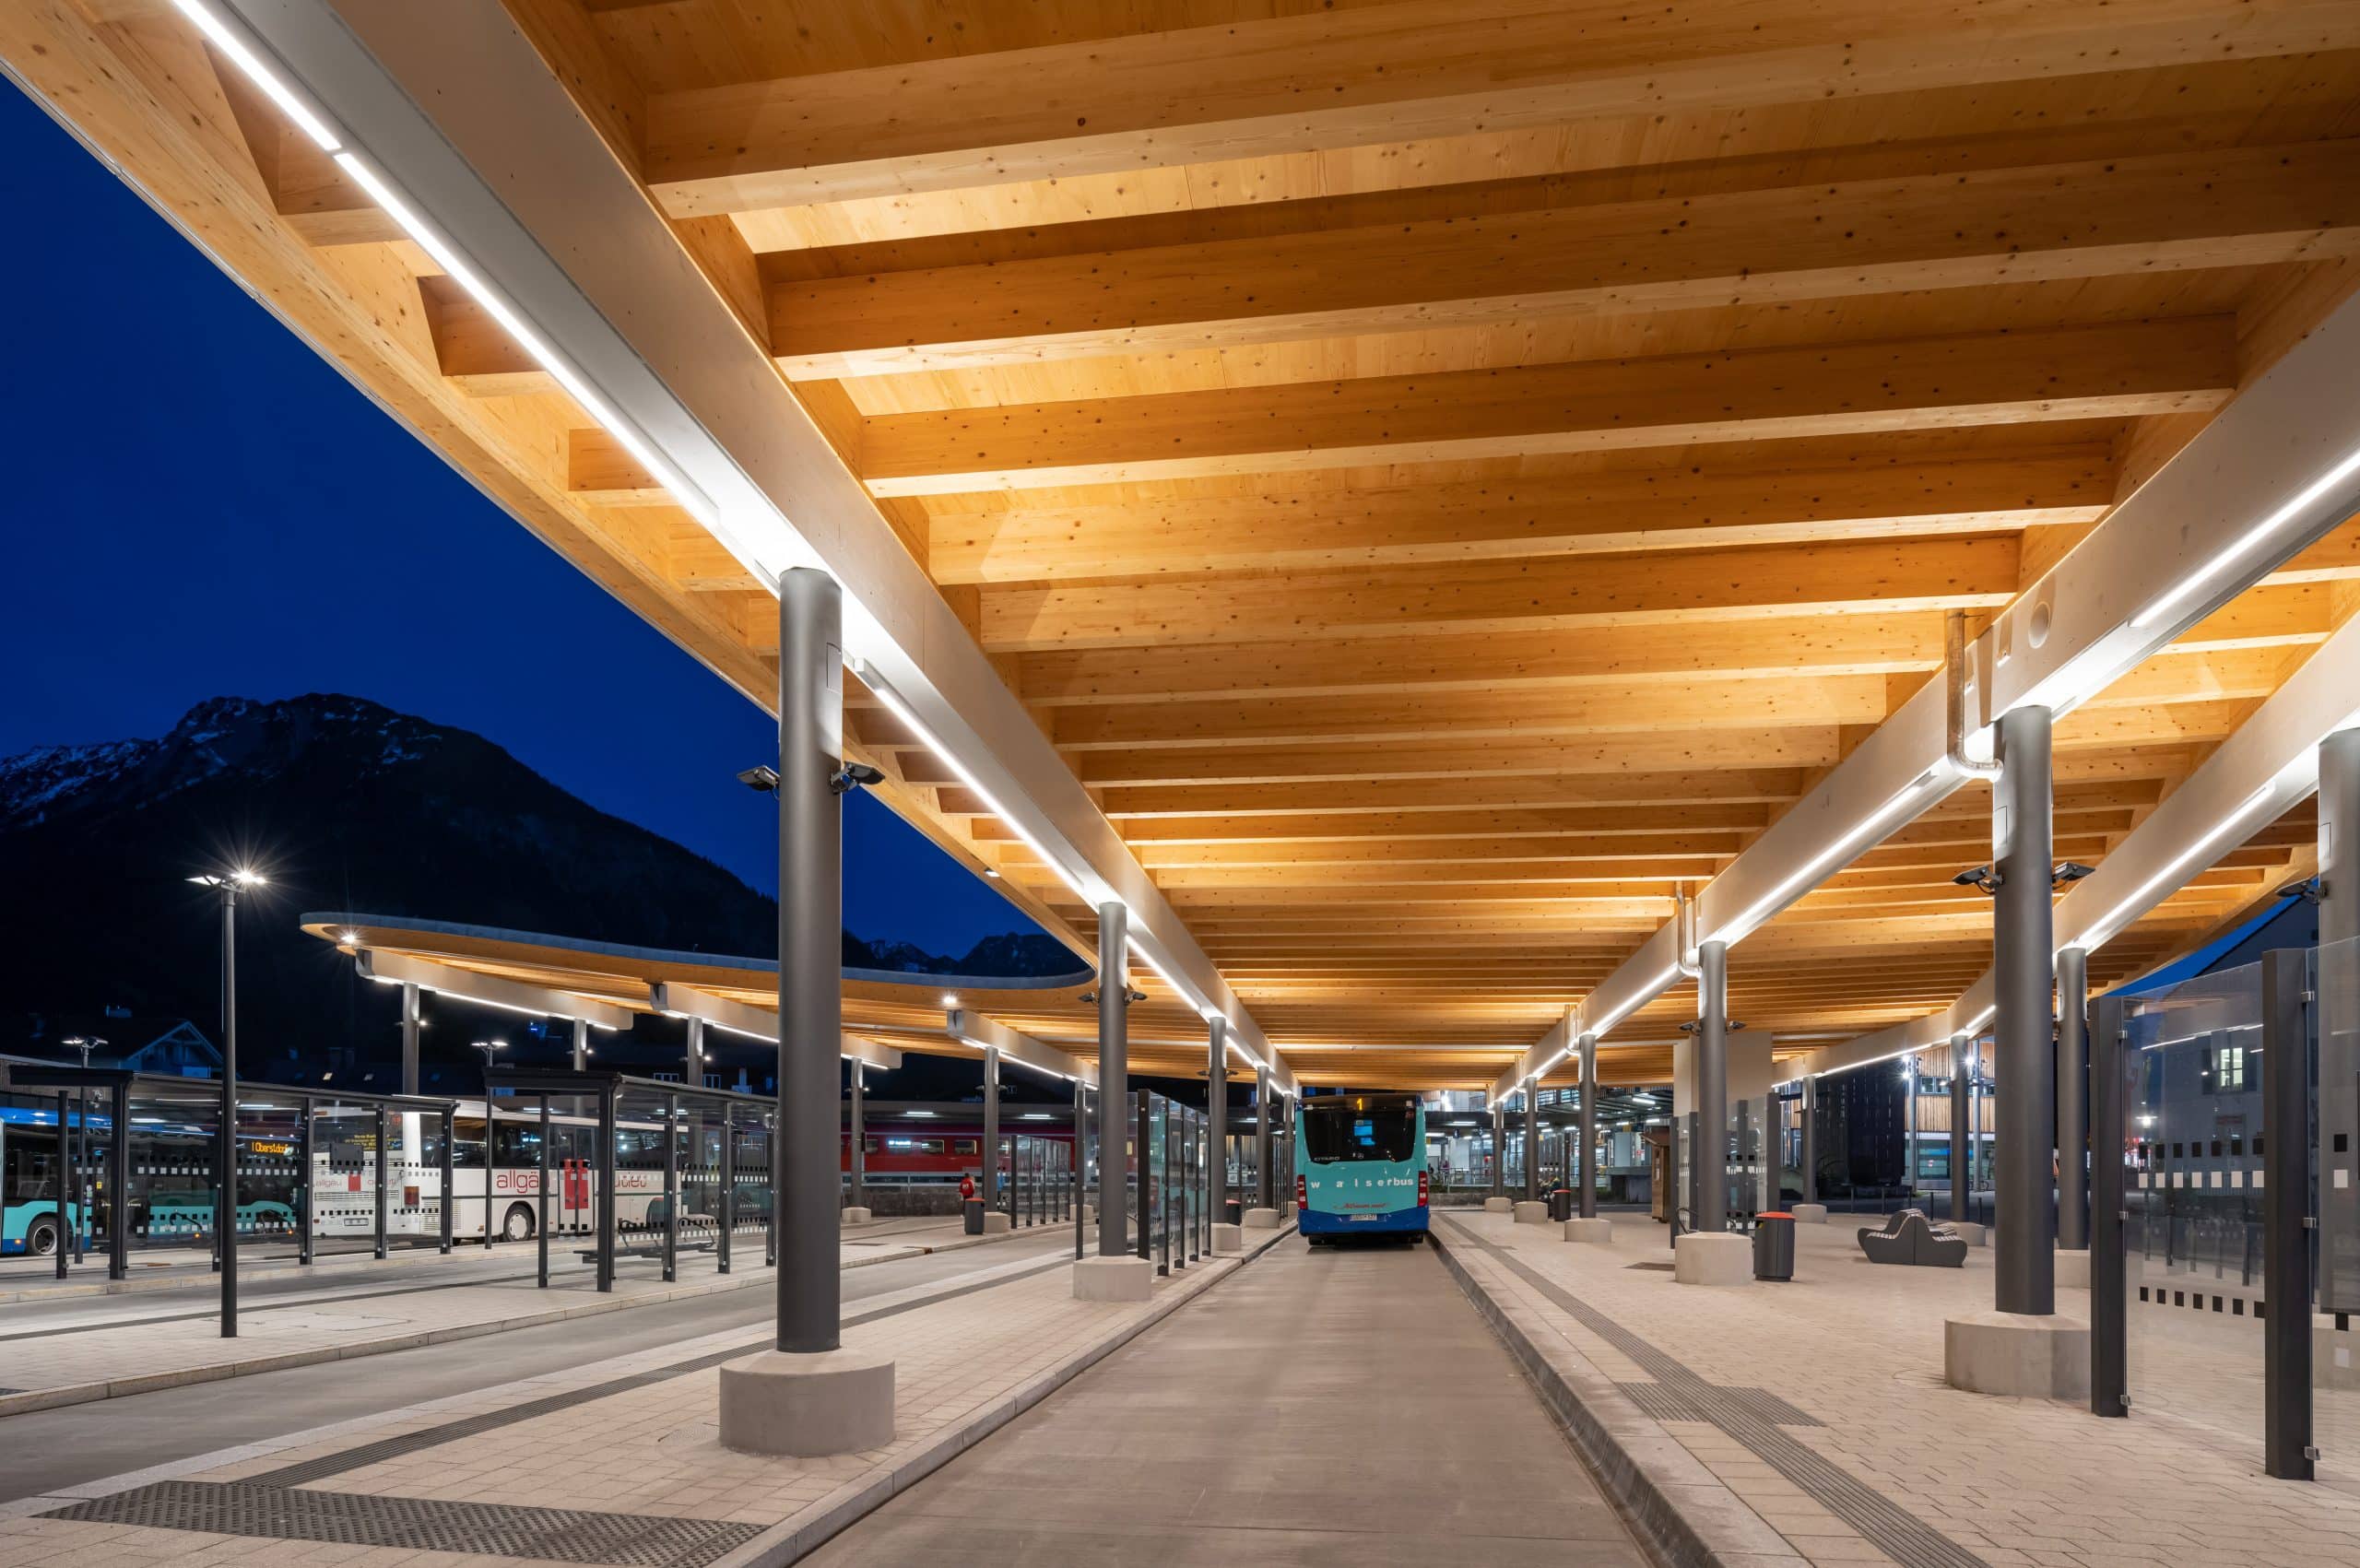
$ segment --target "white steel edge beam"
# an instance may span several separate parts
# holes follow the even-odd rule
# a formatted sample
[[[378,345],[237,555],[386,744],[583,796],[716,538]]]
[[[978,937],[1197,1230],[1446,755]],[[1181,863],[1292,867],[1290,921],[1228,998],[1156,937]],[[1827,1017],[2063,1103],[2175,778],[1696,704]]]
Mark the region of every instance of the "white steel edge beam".
[[[355,953],[358,971],[365,978],[385,984],[416,984],[421,989],[527,1016],[574,1018],[608,1032],[629,1029],[634,1016],[629,1008],[568,992],[534,986],[419,957],[360,948]]]
[[[694,1018],[727,1032],[775,1043],[778,1037],[777,1009],[751,1005],[690,985],[667,982],[653,985],[650,1003],[657,1012],[683,1019]],[[840,1035],[840,1055],[886,1071],[900,1067],[903,1054],[847,1032]]]
[[[846,657],[859,661],[1086,899],[1127,905],[1134,947],[1197,1010],[1221,1012],[1240,1047],[1263,1059],[1291,1090],[1293,1081],[1225,979],[987,660],[748,333],[503,9],[477,0],[418,0],[395,7],[363,0],[211,0],[247,27],[302,95],[563,356],[620,419],[673,467],[692,492],[682,502],[762,580],[794,565],[823,566],[844,586]]]
[[[2347,301],[2254,383],[2037,582],[2012,601],[1967,651],[1971,746],[2010,708],[2040,703],[2064,714],[2360,509],[2360,301]],[[1944,689],[1931,680],[1702,890],[1696,902],[1700,939],[1740,940],[1872,843],[1944,797],[1960,782],[1945,763]],[[1672,984],[1666,926],[1583,1000],[1589,1020],[1619,1018]],[[1506,1094],[1547,1055],[1546,1044],[1533,1047],[1494,1084],[1493,1098]]]
[[[2055,906],[2056,948],[2094,950],[2317,788],[2319,743],[2360,717],[2360,619],[2354,619],[2321,644],[2200,767],[2109,853],[2094,873],[2073,885]],[[1826,1048],[1798,1064],[1799,1076],[1814,1076],[1872,1063],[1979,1029],[1991,1005],[1992,975],[1988,970],[1962,997],[1942,1011]]]
[[[997,1047],[1003,1058],[1096,1088],[1098,1078],[1096,1065],[966,1008],[946,1008],[943,1032],[948,1037],[979,1048]]]

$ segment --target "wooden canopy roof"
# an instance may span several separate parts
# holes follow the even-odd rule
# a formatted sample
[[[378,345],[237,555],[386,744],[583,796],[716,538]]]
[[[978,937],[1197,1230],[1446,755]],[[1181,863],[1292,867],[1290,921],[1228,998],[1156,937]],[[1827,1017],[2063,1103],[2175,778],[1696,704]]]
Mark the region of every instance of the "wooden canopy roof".
[[[2360,237],[2360,8],[2343,0],[1834,0],[1631,7],[1586,0],[505,0],[508,12],[743,327],[1301,1079],[1371,1086],[1482,1087],[1931,677],[1952,608],[1979,628],[2353,292]],[[29,0],[0,14],[9,67],[275,309],[549,543],[757,701],[773,684],[773,597],[348,177],[159,0]],[[1973,785],[1871,847],[1746,942],[1731,970],[1732,1013],[1786,1041],[1820,1043],[1941,1008],[1988,963],[1990,910],[1952,875],[1988,857],[1988,793]],[[2073,712],[2056,735],[2058,855],[2096,865],[2350,614],[2360,527],[2346,525]],[[1086,955],[1093,912],[913,733],[856,690],[848,725],[895,808]],[[2307,808],[2237,846],[2093,958],[2093,984],[2113,983],[2196,942],[2307,864]],[[1650,1077],[1693,994],[1668,992],[1608,1045],[1609,1078]],[[1146,975],[1145,1040],[1202,1038],[1191,1012]],[[994,1012],[1086,1053],[1086,1013]]]

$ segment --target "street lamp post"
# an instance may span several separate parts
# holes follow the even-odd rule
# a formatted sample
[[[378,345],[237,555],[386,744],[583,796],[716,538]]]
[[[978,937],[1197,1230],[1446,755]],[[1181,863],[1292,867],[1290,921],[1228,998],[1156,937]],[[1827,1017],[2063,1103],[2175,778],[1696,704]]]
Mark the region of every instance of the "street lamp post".
[[[264,885],[267,878],[249,868],[239,867],[217,874],[204,874],[188,880],[218,890],[221,915],[223,1067],[217,1159],[218,1165],[216,1233],[222,1275],[220,1317],[222,1338],[237,1338],[237,1234],[238,1185],[236,1129],[238,1084],[235,930],[239,894],[244,889]]]

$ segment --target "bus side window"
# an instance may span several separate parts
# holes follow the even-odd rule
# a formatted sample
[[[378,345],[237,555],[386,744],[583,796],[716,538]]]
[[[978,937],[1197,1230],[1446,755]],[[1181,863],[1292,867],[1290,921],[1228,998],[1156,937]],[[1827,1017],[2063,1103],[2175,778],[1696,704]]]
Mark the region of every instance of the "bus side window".
[[[461,1169],[483,1169],[486,1163],[485,1124],[482,1118],[459,1117],[454,1119],[454,1134],[453,1152],[453,1166]]]

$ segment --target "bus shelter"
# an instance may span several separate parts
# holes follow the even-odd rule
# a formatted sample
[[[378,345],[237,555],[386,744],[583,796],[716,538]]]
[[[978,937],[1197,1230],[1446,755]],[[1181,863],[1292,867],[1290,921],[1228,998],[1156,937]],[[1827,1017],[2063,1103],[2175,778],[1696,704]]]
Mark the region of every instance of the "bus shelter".
[[[218,1080],[0,1058],[0,1256],[59,1277],[103,1247],[110,1279],[127,1279],[135,1251],[149,1263],[224,1261],[219,1245],[222,1093]],[[299,1089],[248,1081],[240,1085],[234,1114],[235,1228],[240,1242],[280,1249],[264,1255],[307,1264],[324,1255],[365,1251],[383,1258],[397,1246],[450,1246],[454,1101]]]
[[[495,1068],[486,1076],[490,1124],[487,1220],[502,1237],[537,1242],[539,1283],[549,1284],[550,1236],[568,1237],[595,1269],[597,1291],[611,1291],[620,1264],[634,1258],[656,1263],[666,1282],[677,1279],[683,1257],[707,1252],[720,1273],[729,1273],[740,1245],[759,1236],[765,1266],[776,1262],[772,1150],[777,1102],[770,1098],[616,1073],[563,1069]]]

